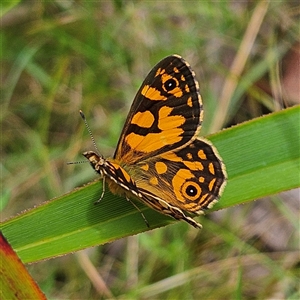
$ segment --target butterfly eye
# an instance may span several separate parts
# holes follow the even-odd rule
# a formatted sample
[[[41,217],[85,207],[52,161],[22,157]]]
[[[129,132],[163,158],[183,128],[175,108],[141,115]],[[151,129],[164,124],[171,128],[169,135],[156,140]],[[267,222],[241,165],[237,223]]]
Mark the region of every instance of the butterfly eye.
[[[172,91],[177,85],[176,81],[173,79],[169,79],[164,83],[164,87],[167,92]]]

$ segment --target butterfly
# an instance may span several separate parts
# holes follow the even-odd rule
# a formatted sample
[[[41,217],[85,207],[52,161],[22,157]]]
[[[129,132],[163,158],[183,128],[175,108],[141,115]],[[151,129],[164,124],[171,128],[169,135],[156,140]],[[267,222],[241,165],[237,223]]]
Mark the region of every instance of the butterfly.
[[[160,61],[148,74],[137,93],[131,107],[114,154],[113,158],[104,158],[101,154],[91,151],[82,153],[89,161],[91,165],[103,178],[103,191],[100,201],[103,197],[106,181],[112,193],[125,196],[128,200],[133,197],[161,213],[179,220],[185,221],[196,228],[203,227],[191,217],[198,215],[213,205],[219,198],[225,186],[227,177],[224,163],[215,147],[207,140],[198,136],[203,118],[203,106],[198,83],[190,66],[183,58],[177,55],[171,55]],[[80,113],[85,121],[84,113]]]

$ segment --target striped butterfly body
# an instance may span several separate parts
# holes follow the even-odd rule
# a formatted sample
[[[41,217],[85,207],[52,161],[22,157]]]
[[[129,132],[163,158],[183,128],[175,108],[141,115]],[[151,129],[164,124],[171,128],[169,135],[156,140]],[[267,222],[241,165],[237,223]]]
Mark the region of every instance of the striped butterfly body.
[[[149,73],[140,88],[133,102],[122,132],[113,158],[105,158],[101,155],[93,151],[83,153],[93,167],[104,179],[113,193],[126,196],[128,199],[134,197],[161,213],[186,222],[197,228],[203,227],[189,215],[202,213],[206,209],[210,208],[218,200],[225,186],[227,177],[225,167],[216,149],[209,141],[198,137],[203,117],[203,108],[198,83],[188,63],[178,55],[172,55],[159,62]]]

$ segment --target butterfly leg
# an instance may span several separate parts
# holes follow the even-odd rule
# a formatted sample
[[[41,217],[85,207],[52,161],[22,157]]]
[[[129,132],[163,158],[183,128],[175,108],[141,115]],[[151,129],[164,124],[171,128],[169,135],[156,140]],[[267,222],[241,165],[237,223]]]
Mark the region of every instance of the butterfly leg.
[[[138,210],[145,222],[148,228],[150,227],[148,222],[145,216],[136,204],[133,202],[126,196],[127,201],[128,201]]]
[[[93,204],[98,204],[102,199],[104,197],[105,191],[105,176],[102,176],[102,183],[103,187],[102,188],[102,192],[100,198]]]

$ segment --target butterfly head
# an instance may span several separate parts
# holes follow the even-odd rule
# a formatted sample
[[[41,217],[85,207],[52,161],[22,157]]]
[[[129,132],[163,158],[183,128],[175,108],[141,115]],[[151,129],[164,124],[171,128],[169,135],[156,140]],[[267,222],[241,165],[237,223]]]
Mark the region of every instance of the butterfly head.
[[[105,159],[100,155],[98,154],[93,151],[86,151],[88,152],[84,152],[83,155],[84,156],[88,159],[93,168],[99,173],[102,173],[101,168],[105,163]]]

